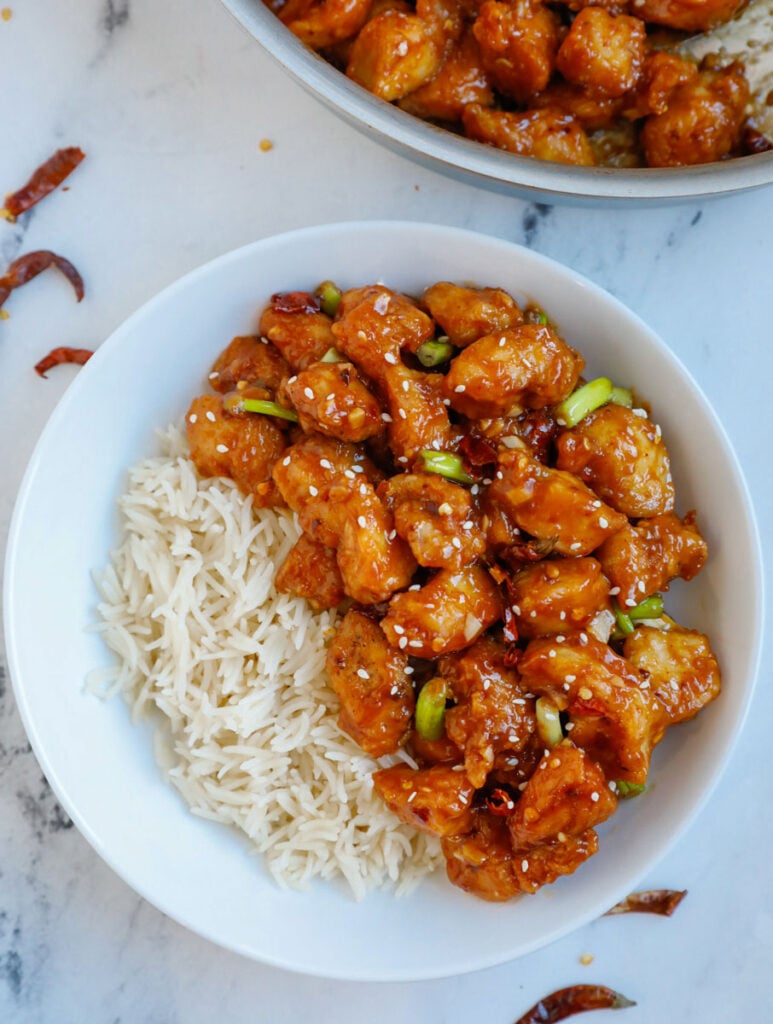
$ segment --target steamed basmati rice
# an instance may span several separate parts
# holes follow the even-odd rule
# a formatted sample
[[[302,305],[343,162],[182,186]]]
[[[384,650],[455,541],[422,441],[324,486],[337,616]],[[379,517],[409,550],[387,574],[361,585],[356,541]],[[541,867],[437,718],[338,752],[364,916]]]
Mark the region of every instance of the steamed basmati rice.
[[[160,711],[168,736],[168,776],[196,815],[238,827],[249,837],[279,885],[304,889],[313,878],[344,878],[358,900],[371,888],[390,885],[402,893],[442,862],[438,841],[400,822],[373,791],[371,772],[398,758],[371,759],[337,725],[338,703],[325,672],[325,644],[337,620],[334,612],[314,613],[305,600],[275,592],[273,575],[301,532],[291,513],[283,510],[255,510],[229,479],[199,479],[180,429],[171,426],[161,437],[161,455],[143,461],[131,471],[128,491],[120,500],[125,538],[97,582],[101,598],[98,628],[119,662],[101,682],[104,692],[123,691],[137,716]]]

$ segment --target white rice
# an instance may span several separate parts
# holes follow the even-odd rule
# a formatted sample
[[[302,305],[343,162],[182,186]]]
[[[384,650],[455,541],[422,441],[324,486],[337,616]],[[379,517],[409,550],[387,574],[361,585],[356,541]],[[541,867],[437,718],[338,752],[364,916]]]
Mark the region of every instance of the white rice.
[[[370,759],[337,725],[338,703],[325,672],[325,646],[337,619],[334,612],[314,613],[305,600],[275,592],[274,574],[300,533],[289,511],[255,510],[229,479],[199,479],[180,429],[172,426],[161,437],[161,455],[143,461],[131,471],[128,492],[120,499],[124,540],[96,581],[100,595],[98,630],[119,658],[114,670],[97,672],[90,682],[106,694],[122,691],[131,703],[135,719],[155,709],[165,719],[165,770],[195,814],[237,827],[249,837],[279,885],[305,889],[313,878],[344,878],[357,900],[374,888],[392,884],[397,892],[407,891],[442,861],[438,841],[400,822],[373,791],[371,772],[398,758]]]

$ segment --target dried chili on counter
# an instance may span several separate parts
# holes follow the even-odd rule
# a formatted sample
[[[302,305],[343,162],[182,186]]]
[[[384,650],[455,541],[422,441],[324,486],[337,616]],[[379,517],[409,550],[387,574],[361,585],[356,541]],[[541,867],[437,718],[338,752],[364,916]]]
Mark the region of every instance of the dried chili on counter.
[[[8,219],[13,220],[36,204],[57,188],[75,169],[85,157],[85,153],[78,147],[68,147],[57,150],[51,157],[35,170],[26,184],[16,191],[6,196],[5,209]]]
[[[651,890],[633,893],[628,896],[605,913],[611,915],[633,912],[651,913],[666,916],[672,915],[687,893],[687,890]]]
[[[52,266],[59,270],[70,282],[75,292],[77,301],[81,301],[84,296],[84,283],[77,269],[66,259],[49,250],[37,250],[21,256],[11,263],[4,274],[0,278],[0,309],[12,291],[26,284],[45,270]]]
[[[581,984],[555,991],[540,1001],[515,1022],[515,1024],[553,1024],[577,1013],[604,1008],[617,1009],[637,1005],[619,993],[605,986]]]
[[[65,347],[59,347],[54,349],[46,356],[35,365],[34,369],[40,376],[45,378],[47,371],[55,366],[67,363],[68,364],[84,365],[93,354],[93,350]]]

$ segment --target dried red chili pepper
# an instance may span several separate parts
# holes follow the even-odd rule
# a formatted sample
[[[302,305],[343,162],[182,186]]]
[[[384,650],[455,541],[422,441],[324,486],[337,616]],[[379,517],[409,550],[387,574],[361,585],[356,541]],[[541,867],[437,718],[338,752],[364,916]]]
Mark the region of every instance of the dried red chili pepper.
[[[529,447],[533,456],[543,463],[548,463],[551,444],[561,429],[555,419],[544,409],[530,411],[521,415],[518,420],[518,435]]]
[[[314,313],[320,311],[320,300],[309,292],[295,291],[297,292],[277,293],[271,296],[271,306],[276,312],[291,313]]]
[[[688,890],[649,890],[631,894],[607,911],[605,916],[633,912],[651,913],[666,916],[671,916],[686,895]]]
[[[67,363],[71,364],[84,365],[93,354],[93,350],[83,349],[78,349],[66,347],[59,347],[54,349],[46,356],[37,363],[34,368],[37,373],[42,377],[46,378],[46,372],[55,366]]]
[[[464,436],[459,443],[458,448],[459,453],[471,467],[479,468],[491,464],[497,464],[497,452],[495,446],[478,435],[470,434]]]
[[[5,201],[5,209],[13,220],[36,204],[57,188],[75,169],[85,157],[85,153],[78,147],[67,147],[56,151],[51,157],[35,170],[27,183],[18,190],[8,195]]]
[[[485,798],[486,805],[490,813],[496,816],[507,816],[514,812],[515,806],[515,802],[512,796],[507,790],[500,788],[495,788]]]
[[[81,276],[73,264],[64,258],[48,250],[37,250],[19,257],[9,265],[4,275],[0,276],[0,306],[1,308],[12,291],[24,285],[48,268],[53,266],[66,276],[72,285],[78,301],[81,301],[84,295],[84,285]]]
[[[540,1001],[515,1022],[515,1024],[552,1024],[575,1014],[596,1009],[607,1008],[615,1009],[629,1007],[636,1004],[619,993],[605,986],[589,985],[575,985],[552,993]]]

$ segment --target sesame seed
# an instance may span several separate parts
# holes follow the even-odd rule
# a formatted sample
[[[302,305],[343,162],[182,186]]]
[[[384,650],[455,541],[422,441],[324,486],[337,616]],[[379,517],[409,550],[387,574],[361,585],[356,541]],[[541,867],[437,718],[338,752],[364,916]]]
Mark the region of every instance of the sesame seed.
[[[567,838],[566,834],[562,831],[560,831],[556,834],[556,838],[561,842],[565,842]]]
[[[564,682],[563,687],[564,691],[568,692],[571,688],[569,682]]]
[[[606,529],[608,527],[609,523],[607,519],[607,518],[603,516],[599,518],[599,525],[602,529]]]
[[[417,795],[417,791],[412,791],[407,800],[408,803],[410,803],[415,799]]]
[[[558,634],[555,638],[557,643],[562,643],[565,641],[566,637],[562,634]]]
[[[404,408],[403,409],[402,407],[398,409],[398,413],[401,419],[405,420],[406,418],[407,420],[407,414]]]
[[[523,698],[519,697],[513,699],[513,703],[517,705],[525,705],[527,701]]]
[[[189,417],[189,422],[193,424],[197,422],[197,415],[196,413],[192,413]]]
[[[408,590],[411,591],[418,591],[422,588],[420,588],[420,584],[414,584],[410,586],[409,586]]]
[[[297,380],[297,375],[293,375],[287,381],[288,385],[294,384]]]
[[[407,645],[408,641],[405,636],[401,636],[398,642],[398,647],[404,650]]]
[[[478,494],[480,489],[478,485],[479,484],[473,484],[471,488],[471,492],[474,496]]]
[[[367,521],[365,516],[361,515],[357,517],[357,523],[361,528],[365,528],[367,525]]]
[[[304,395],[308,398],[311,399],[315,398],[313,390],[309,387],[305,387],[303,391]]]
[[[551,658],[555,658],[556,656],[556,652],[555,650],[551,648],[548,652],[548,656]]]
[[[519,605],[515,604],[512,605],[512,610],[515,615],[518,616],[521,614],[521,609]]]
[[[582,546],[581,542],[575,542],[570,545],[570,549],[573,550],[579,550]]]
[[[467,530],[469,530],[468,531],[472,529],[474,525],[472,521],[470,520],[466,520],[462,525],[462,529]]]
[[[620,592],[620,588],[621,587],[617,586],[616,587],[610,588],[609,592],[610,596],[615,596],[619,594]]]
[[[357,669],[357,676],[361,678],[366,680],[370,678],[370,674],[363,668]]]
[[[393,627],[393,631],[397,634],[399,635],[403,635],[405,631],[403,627],[396,623]]]
[[[410,389],[410,385],[408,381],[404,380],[401,385],[404,392],[408,392]]]
[[[454,547],[458,550],[460,550],[462,546],[460,539],[454,535],[451,542]]]
[[[451,404],[451,400],[447,398],[442,399],[442,404],[448,408]]]
[[[209,375],[209,379],[212,380],[216,379],[220,376],[219,372],[215,371],[211,371]]]
[[[332,469],[333,467],[332,463],[326,459],[321,459],[320,464],[321,468],[326,469]]]
[[[567,732],[571,732],[575,728],[575,724],[571,722],[567,722],[563,729]]]
[[[629,598],[624,601],[624,604],[628,607],[635,607],[637,603],[636,599],[632,598]]]
[[[502,471],[498,471],[495,475],[497,480],[501,480],[503,479],[503,475]]]
[[[566,618],[566,613],[563,609],[559,613],[559,619],[563,622]]]
[[[353,479],[356,477],[355,476],[354,472],[350,469],[346,469],[345,471],[344,469],[344,476],[349,479]]]
[[[508,742],[512,743],[516,743],[518,739],[518,736],[514,733],[510,733],[508,736]],[[517,762],[517,757],[515,760],[516,764]]]
[[[397,357],[391,352],[386,352],[384,356],[385,361],[389,364],[393,365],[397,365]]]
[[[483,688],[486,692],[490,687],[490,680],[488,679],[484,679],[482,685]]]
[[[414,674],[415,670],[412,666],[409,665],[404,668],[404,672],[406,675],[410,675]]]
[[[602,502],[599,500],[595,500],[591,503],[591,507],[595,508],[597,509],[602,507]]]
[[[645,585],[643,581],[639,580],[637,584],[637,588],[639,592],[644,593],[645,593]]]
[[[216,450],[220,453],[227,453],[229,449],[227,445],[223,444],[219,444],[216,446]]]
[[[599,798],[599,793],[595,791],[594,790],[591,794],[591,800],[594,802],[598,802],[600,797]]]
[[[419,648],[423,647],[423,642],[419,640],[409,640],[409,646],[413,648]]]
[[[521,782],[518,786],[519,791],[523,792],[526,788],[527,784],[526,782]]]
[[[291,460],[290,456],[285,456],[282,461],[282,466],[286,466],[290,465]]]
[[[612,792],[616,792],[617,790],[617,784],[614,780],[610,780],[608,784],[609,788]]]
[[[353,472],[358,474],[362,474],[364,471],[363,467],[359,465],[354,465],[352,468]]]
[[[438,513],[442,515],[450,515],[453,510],[451,505],[447,502],[443,502],[438,508]]]
[[[214,413],[210,410],[209,409],[206,413],[206,418],[211,422],[216,422],[216,417]]]
[[[642,408],[637,408],[632,410],[633,414],[640,418],[647,419],[647,412]]]
[[[381,416],[382,421],[386,423],[389,423],[393,422],[391,415],[387,413],[382,413]]]
[[[359,493],[363,496],[367,495],[368,493],[368,487],[365,483],[361,483],[359,487]]]
[[[392,529],[388,534],[388,540],[392,541],[396,539],[397,534],[396,530]]]
[[[524,858],[521,863],[521,867],[522,871],[526,872],[528,870],[529,866],[529,862],[528,860]]]
[[[318,489],[314,485],[310,485],[309,488],[309,493],[312,497],[316,497],[319,493]]]
[[[397,685],[395,685],[391,688],[390,693],[390,695],[395,696],[399,695],[399,689]]]
[[[536,618],[537,616],[537,611],[534,609],[529,612],[529,617],[532,618]]]
[[[587,634],[583,632],[579,634],[579,641],[582,646],[587,645],[588,641]]]
[[[466,388],[467,387],[463,384],[458,384],[454,389],[455,393],[461,393],[465,392]]]
[[[481,481],[483,485],[487,486],[491,485],[492,481],[492,479],[487,477]]]
[[[576,681],[576,675],[574,674],[567,674],[565,678],[568,683],[572,683]]]
[[[335,400],[335,393],[331,393],[326,396],[325,402],[331,402]]]
[[[409,461],[407,456],[399,456],[396,461],[401,464],[405,464]]]
[[[505,338],[504,336],[499,338],[498,345],[500,347],[504,347],[506,343],[506,336]]]

